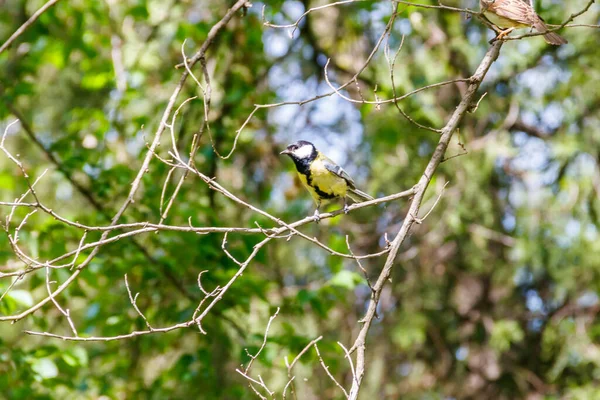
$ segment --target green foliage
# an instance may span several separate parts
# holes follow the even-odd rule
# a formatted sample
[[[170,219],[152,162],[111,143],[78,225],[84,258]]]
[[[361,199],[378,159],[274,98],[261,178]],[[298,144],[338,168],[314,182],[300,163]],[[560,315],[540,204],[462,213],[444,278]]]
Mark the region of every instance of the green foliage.
[[[571,43],[556,49],[537,37],[507,42],[481,87],[478,108],[465,116],[427,193],[418,217],[424,217],[448,182],[438,205],[404,242],[377,309],[377,315],[367,339],[367,370],[360,397],[394,399],[596,399],[600,374],[600,323],[597,317],[600,286],[599,214],[600,92],[599,29],[571,28],[561,30]],[[32,138],[22,124],[13,126],[4,142],[34,180],[48,169],[35,188],[41,202],[62,217],[88,226],[106,226],[126,199],[167,104],[181,77],[182,44],[188,58],[197,52],[212,28],[225,14],[232,1],[75,1],[57,2],[0,55],[0,131],[19,114],[32,130]],[[0,324],[0,397],[12,399],[180,398],[249,399],[256,397],[236,369],[246,365],[262,346],[268,318],[281,309],[251,370],[280,395],[288,381],[287,365],[317,336],[321,357],[343,387],[351,387],[351,369],[340,345],[351,346],[371,296],[361,266],[373,282],[383,267],[383,258],[350,259],[337,257],[297,236],[274,240],[263,248],[202,322],[203,335],[197,326],[110,342],[71,342],[23,334],[24,329],[72,335],[65,317],[51,302],[15,324]],[[211,81],[210,131],[202,131],[194,166],[240,198],[290,223],[312,213],[313,202],[292,177],[290,164],[277,155],[286,144],[301,138],[311,140],[348,170],[362,190],[383,196],[410,188],[418,181],[440,137],[407,121],[393,104],[351,104],[334,95],[301,105],[259,108],[237,136],[256,105],[308,99],[329,90],[322,77],[325,61],[332,84],[338,88],[360,70],[391,16],[391,3],[363,1],[310,12],[290,39],[289,31],[263,26],[262,3],[236,14],[205,54]],[[224,287],[240,268],[223,250],[223,235],[162,230],[158,233],[139,233],[102,246],[93,260],[56,300],[70,314],[80,336],[115,336],[148,329],[132,305],[123,280],[125,273],[136,304],[155,329],[189,321],[203,296],[198,286],[198,273],[205,291]],[[358,100],[389,99],[444,80],[470,77],[486,51],[491,34],[478,20],[453,12],[400,5],[388,43],[392,55],[405,37],[393,69],[394,89],[383,48],[344,94]],[[409,204],[403,199],[299,228],[339,252],[359,254],[379,253],[398,231]],[[272,228],[274,222],[219,195],[192,173],[184,182],[164,223],[174,226]],[[38,210],[19,231],[19,249],[41,263],[77,249],[84,232]],[[120,223],[159,222],[183,170],[175,170],[163,196],[163,187],[171,167],[154,158]],[[419,124],[442,128],[466,88],[462,82],[425,90],[397,104]],[[24,276],[0,278],[0,316],[18,314],[47,296],[45,269]],[[313,347],[308,349],[294,368],[296,398],[338,399],[344,396],[325,373]],[[200,133],[205,113],[201,89],[189,78],[176,101],[199,96],[181,108],[173,129],[180,154],[187,157],[194,136]],[[7,0],[0,9],[0,42],[4,41],[42,5],[43,1]],[[306,9],[324,2],[276,0],[264,2],[264,19],[273,24],[292,24]],[[19,169],[0,152],[0,202],[12,202],[29,189]],[[581,9],[587,0],[567,2],[536,1],[536,7],[548,23],[557,23]],[[225,249],[240,262],[246,259],[265,234],[230,233]],[[0,273],[25,269],[4,233],[0,237]],[[67,280],[74,271],[67,267],[48,270],[51,291]],[[31,209],[17,208],[7,231],[12,235]],[[172,142],[167,128],[156,155],[168,160]],[[599,10],[595,5],[575,22],[598,24]],[[477,8],[477,1],[446,0],[446,6]],[[99,241],[102,231],[88,230],[85,243]],[[11,207],[0,206],[2,230]],[[83,250],[74,261],[79,266],[91,253]],[[192,70],[206,88],[199,63]],[[56,263],[71,264],[74,255]]]

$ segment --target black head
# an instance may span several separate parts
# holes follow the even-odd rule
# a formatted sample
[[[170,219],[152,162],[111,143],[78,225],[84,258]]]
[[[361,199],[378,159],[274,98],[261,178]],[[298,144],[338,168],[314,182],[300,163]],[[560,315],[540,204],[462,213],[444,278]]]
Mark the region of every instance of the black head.
[[[289,145],[284,151],[279,154],[285,154],[291,157],[295,161],[304,161],[302,160],[310,161],[314,160],[317,156],[318,153],[314,145],[307,141],[301,140]]]

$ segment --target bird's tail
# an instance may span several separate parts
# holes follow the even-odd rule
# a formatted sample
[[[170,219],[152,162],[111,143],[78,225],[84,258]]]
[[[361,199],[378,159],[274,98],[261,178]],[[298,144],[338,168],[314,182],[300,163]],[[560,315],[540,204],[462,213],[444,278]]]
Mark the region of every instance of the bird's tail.
[[[544,22],[540,19],[534,25],[535,29],[539,32],[543,33],[546,32],[543,36],[545,41],[549,44],[556,45],[560,45],[568,43],[568,41],[559,35],[553,32],[548,32],[547,33],[548,29]]]
[[[367,201],[375,199],[374,198],[368,194],[357,189],[356,188],[352,189],[348,188],[348,197],[349,197],[355,202],[360,202]]]

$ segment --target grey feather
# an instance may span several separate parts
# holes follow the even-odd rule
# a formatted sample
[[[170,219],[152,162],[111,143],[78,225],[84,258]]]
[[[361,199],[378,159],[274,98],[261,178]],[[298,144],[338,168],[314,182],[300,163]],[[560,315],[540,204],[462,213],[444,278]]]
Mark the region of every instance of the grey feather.
[[[368,194],[359,190],[355,188],[349,188],[348,193],[347,195],[355,202],[360,202],[367,201],[375,199],[374,198]]]
[[[347,183],[350,189],[355,189],[355,184],[351,177],[339,166],[332,161],[328,158],[322,155],[323,159],[323,163],[326,169],[336,175],[344,179]]]
[[[355,184],[351,177],[342,168],[326,157],[323,156],[323,162],[326,169],[336,175],[344,179],[348,185],[348,189],[347,196],[351,198],[355,202],[361,202],[375,199],[366,193],[359,190],[355,187]]]

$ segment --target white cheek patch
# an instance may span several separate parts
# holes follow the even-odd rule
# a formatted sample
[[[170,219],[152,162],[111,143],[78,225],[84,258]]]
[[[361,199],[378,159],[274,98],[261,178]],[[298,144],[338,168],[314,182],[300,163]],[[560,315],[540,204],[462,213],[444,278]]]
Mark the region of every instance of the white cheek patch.
[[[298,159],[302,159],[310,157],[313,151],[313,147],[309,145],[304,145],[293,151],[294,157],[295,155]]]

